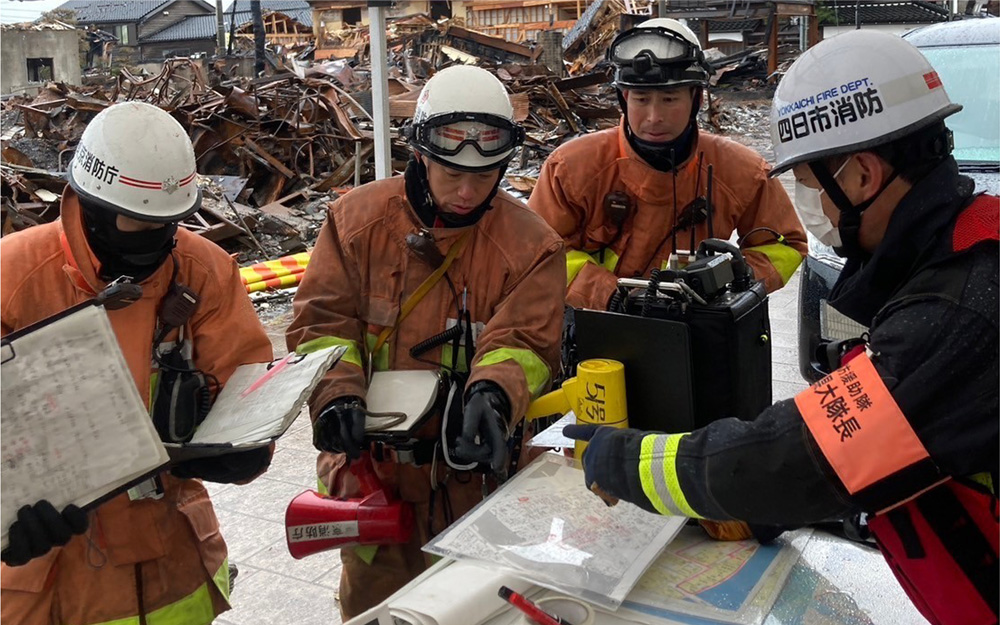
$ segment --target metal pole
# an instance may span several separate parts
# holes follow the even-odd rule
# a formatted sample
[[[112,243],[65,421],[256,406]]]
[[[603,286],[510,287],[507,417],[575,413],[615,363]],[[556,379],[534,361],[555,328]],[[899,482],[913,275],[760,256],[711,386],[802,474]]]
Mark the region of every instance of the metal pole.
[[[231,11],[229,32],[229,36],[227,46],[227,51],[226,53],[227,57],[231,55],[235,37],[235,17],[237,0],[233,0],[231,7]]]
[[[376,176],[377,180],[392,176],[391,159],[387,71],[388,58],[387,53],[385,8],[381,3],[369,2],[368,6],[369,18],[372,83],[373,116],[374,128],[374,153]]]
[[[224,22],[222,0],[216,0],[217,35],[217,48],[216,55],[222,57],[225,53],[226,42],[225,39],[225,26]]]
[[[354,187],[360,186],[361,174],[361,157],[362,146],[361,141],[355,141],[354,170]]]
[[[264,73],[266,65],[265,56],[265,31],[262,16],[261,4],[260,0],[251,0],[251,8],[253,21],[255,50],[255,77],[260,77]]]
[[[662,18],[666,16],[666,8],[667,4],[666,0],[658,0],[658,14],[657,16]]]

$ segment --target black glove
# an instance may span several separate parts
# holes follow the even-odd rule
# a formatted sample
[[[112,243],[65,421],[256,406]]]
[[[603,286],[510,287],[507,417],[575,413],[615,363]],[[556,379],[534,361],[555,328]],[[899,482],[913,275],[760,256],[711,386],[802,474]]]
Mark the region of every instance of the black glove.
[[[32,506],[28,505],[22,507],[17,514],[17,520],[10,526],[8,536],[9,540],[7,548],[0,552],[0,560],[9,566],[21,566],[33,559],[45,555],[54,547],[64,545],[75,535],[84,533],[88,526],[88,517],[80,508],[74,505],[67,506],[60,515],[48,500],[42,500]]]
[[[171,467],[170,471],[175,477],[187,479],[196,478],[211,482],[244,484],[265,471],[270,464],[273,453],[273,444],[241,452],[235,452],[219,456],[193,459],[181,462]]]
[[[365,438],[365,426],[366,414],[363,403],[359,398],[351,396],[335,399],[322,410],[313,427],[313,443],[318,450],[329,452],[345,452],[350,460],[359,459]]]
[[[613,498],[628,501],[650,512],[657,513],[655,508],[643,491],[639,477],[638,466],[642,439],[647,433],[636,429],[618,428],[585,424],[574,424],[565,426],[562,433],[568,438],[589,442],[581,458],[584,469],[586,487],[592,490],[595,484],[600,491]]]
[[[498,475],[504,475],[506,460],[507,425],[510,415],[510,403],[504,391],[495,383],[488,381],[479,381],[469,389],[463,415],[462,433],[456,441],[455,455],[460,461],[488,464],[491,470]]]

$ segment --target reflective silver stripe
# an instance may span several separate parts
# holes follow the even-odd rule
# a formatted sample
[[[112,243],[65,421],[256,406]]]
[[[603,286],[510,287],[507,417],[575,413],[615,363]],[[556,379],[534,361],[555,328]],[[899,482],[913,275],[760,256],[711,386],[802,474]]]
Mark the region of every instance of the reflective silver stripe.
[[[657,436],[654,441],[653,448],[653,452],[650,464],[651,475],[656,493],[665,507],[669,510],[671,514],[679,516],[687,516],[678,507],[675,503],[668,487],[666,483],[664,458],[666,445],[670,437],[668,436]],[[673,456],[669,460],[673,462]]]

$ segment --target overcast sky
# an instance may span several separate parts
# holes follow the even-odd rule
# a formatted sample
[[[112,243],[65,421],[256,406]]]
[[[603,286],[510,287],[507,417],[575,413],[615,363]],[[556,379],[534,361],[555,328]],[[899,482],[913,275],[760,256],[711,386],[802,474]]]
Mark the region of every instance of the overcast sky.
[[[65,0],[0,0],[0,23],[12,23],[28,21],[32,21],[37,18],[43,13],[57,7],[65,2]],[[223,0],[224,8],[229,6],[232,0]],[[215,5],[215,0],[208,0],[210,4]]]

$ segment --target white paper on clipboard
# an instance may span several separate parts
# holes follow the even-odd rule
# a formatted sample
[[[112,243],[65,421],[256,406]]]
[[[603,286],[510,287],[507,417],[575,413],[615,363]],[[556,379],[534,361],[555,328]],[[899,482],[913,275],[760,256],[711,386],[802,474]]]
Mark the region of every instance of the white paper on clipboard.
[[[312,392],[328,371],[346,351],[345,346],[334,346],[304,355],[292,354],[269,370],[269,363],[242,364],[230,377],[206,418],[198,427],[190,442],[179,444],[166,444],[168,452],[174,461],[230,453],[236,449],[248,449],[265,446],[285,432],[298,416]]]
[[[164,465],[169,459],[139,394],[103,307],[88,306],[20,336],[16,334],[3,347],[0,392],[3,411],[0,421],[0,447],[2,451],[2,480],[0,484],[0,545],[7,545],[7,533],[20,507],[46,498],[58,511],[70,503],[83,506],[120,489]]]

